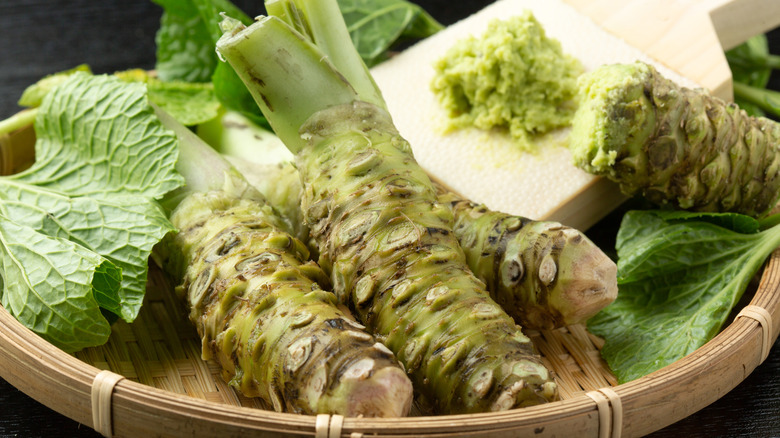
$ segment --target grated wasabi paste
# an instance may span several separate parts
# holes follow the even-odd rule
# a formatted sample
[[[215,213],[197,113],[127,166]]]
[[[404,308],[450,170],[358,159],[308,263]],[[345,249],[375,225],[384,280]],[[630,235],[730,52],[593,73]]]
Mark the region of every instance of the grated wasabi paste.
[[[485,33],[479,37],[470,36],[457,42],[434,64],[435,74],[430,87],[450,116],[449,129],[473,126],[484,130],[505,129],[524,150],[533,150],[531,139],[535,136],[569,124],[576,109],[577,77],[585,70],[578,60],[564,53],[559,42],[547,36],[542,26],[529,10],[503,21],[496,19],[490,22]]]

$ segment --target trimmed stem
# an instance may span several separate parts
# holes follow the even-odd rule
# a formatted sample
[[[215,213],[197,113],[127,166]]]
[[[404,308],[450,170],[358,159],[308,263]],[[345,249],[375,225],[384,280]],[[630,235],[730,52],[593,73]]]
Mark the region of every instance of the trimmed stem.
[[[373,78],[358,52],[354,50],[344,50],[344,47],[351,47],[353,43],[350,36],[337,2],[333,1],[313,0],[266,0],[266,8],[270,15],[279,17],[300,32],[308,37],[355,89],[362,100],[386,109],[386,104]]]
[[[291,152],[298,153],[306,144],[299,134],[299,129],[312,114],[335,105],[350,103],[361,97],[345,78],[314,45],[277,17],[262,17],[248,27],[235,26],[217,42],[217,50],[233,67],[242,79],[274,130]]]
[[[185,179],[186,185],[165,196],[160,202],[161,206],[170,213],[189,195],[193,193],[203,193],[213,191],[222,191],[238,198],[247,197],[258,200],[263,198],[229,162],[190,130],[161,109],[152,104],[157,116],[164,126],[174,132],[178,139],[179,147],[179,157],[175,168]]]

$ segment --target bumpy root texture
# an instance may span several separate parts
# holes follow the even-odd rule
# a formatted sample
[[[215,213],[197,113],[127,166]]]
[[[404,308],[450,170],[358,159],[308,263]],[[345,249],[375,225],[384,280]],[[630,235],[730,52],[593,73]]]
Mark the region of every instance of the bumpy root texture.
[[[581,232],[552,221],[536,221],[493,211],[459,197],[439,184],[435,184],[440,203],[452,207],[455,221],[454,233],[464,251],[469,268],[484,284],[495,301],[524,328],[547,330],[583,322],[613,301],[617,294],[616,264]],[[260,165],[241,160],[233,160],[234,164],[286,218],[300,216],[300,199],[301,187],[297,169],[290,163]],[[305,224],[297,223],[295,235],[307,237],[309,232]],[[317,252],[308,238],[310,252]]]
[[[357,102],[333,107],[314,114],[300,129],[308,144],[296,157],[304,186],[302,206],[313,237],[319,244],[320,264],[330,277],[337,295],[352,307],[358,317],[402,362],[424,400],[438,413],[466,413],[502,410],[547,402],[558,399],[557,386],[529,340],[511,318],[489,296],[484,286],[467,267],[464,255],[452,231],[454,223],[451,208],[438,202],[432,183],[414,160],[408,143],[399,136],[386,111],[371,104]]]
[[[247,396],[259,396],[278,411],[306,414],[328,413],[355,416],[399,417],[408,414],[412,399],[412,384],[392,353],[374,338],[340,306],[334,294],[322,290],[320,285],[329,283],[327,277],[314,262],[305,262],[309,253],[304,244],[283,231],[285,225],[271,208],[253,199],[240,199],[219,191],[189,195],[172,214],[172,221],[180,231],[169,244],[182,255],[183,281],[177,290],[186,300],[192,319],[203,341],[203,357],[215,359],[221,366],[223,377]]]
[[[651,66],[642,63],[603,66],[580,79],[580,106],[574,119],[571,142],[575,162],[586,171],[605,176],[618,183],[625,194],[641,194],[653,202],[696,211],[736,212],[756,217],[763,215],[776,204],[780,190],[780,125],[768,119],[751,117],[735,105],[712,96],[704,90],[684,88],[665,78]]]
[[[493,211],[464,199],[437,185],[440,201],[452,206],[455,219],[454,232],[465,253],[469,267],[480,280],[484,281],[493,298],[523,327],[535,329],[551,329],[584,322],[616,299],[618,289],[615,263],[581,232],[556,222],[538,221]]]

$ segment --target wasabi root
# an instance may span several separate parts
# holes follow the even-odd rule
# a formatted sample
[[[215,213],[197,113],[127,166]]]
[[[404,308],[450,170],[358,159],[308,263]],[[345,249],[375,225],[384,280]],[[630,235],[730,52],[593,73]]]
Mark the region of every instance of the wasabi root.
[[[177,289],[202,340],[202,356],[220,363],[223,378],[247,396],[259,397],[278,411],[306,414],[338,414],[346,416],[399,417],[409,414],[413,395],[412,384],[390,350],[366,332],[338,302],[335,294],[323,290],[329,279],[314,262],[307,262],[309,254],[305,245],[290,235],[288,225],[260,194],[204,144],[197,147],[199,139],[185,129],[179,130],[184,158],[177,167],[187,180],[189,188],[171,214],[171,221],[179,231],[167,241],[164,267],[181,282]]]
[[[463,253],[452,231],[453,219],[450,209],[438,201],[434,190],[420,166],[413,166],[409,147],[395,131],[386,112],[370,104],[357,103],[336,107],[317,114],[301,130],[312,138],[312,146],[301,152],[298,159],[304,185],[303,210],[312,235],[319,244],[320,262],[330,273],[335,292],[353,307],[357,316],[393,350],[438,412],[453,413],[498,410],[537,404],[554,399],[556,394],[552,376],[542,364],[529,338],[523,335],[512,319],[491,299],[481,283],[469,270]],[[323,163],[319,157],[332,157]]]
[[[236,198],[219,191],[187,196],[171,218],[180,231],[175,238],[176,245],[189,255],[184,281],[177,290],[186,297],[192,320],[202,338],[204,358],[214,359],[221,365],[223,378],[248,396],[259,396],[279,411],[307,414],[330,413],[351,416],[405,416],[409,411],[412,393],[411,384],[389,350],[364,331],[363,327],[338,307],[335,295],[322,290],[320,283],[328,284],[326,275],[312,262],[304,263],[309,254],[303,244],[282,231],[271,209],[255,201]]]
[[[396,131],[377,87],[352,47],[335,1],[267,2],[270,17],[263,17],[247,28],[232,22],[225,23],[226,32],[216,47],[242,78],[278,136],[295,155],[303,184],[302,209],[312,235],[319,245],[320,265],[329,275],[335,291],[372,333],[388,346],[404,365],[422,399],[438,413],[466,413],[504,410],[558,400],[557,385],[529,340],[511,318],[489,296],[483,284],[470,271],[452,230],[454,223],[451,210],[439,202],[431,182],[413,158],[409,144]]]
[[[553,221],[538,221],[494,211],[461,198],[445,189],[439,188],[439,200],[452,206],[455,219],[454,232],[465,253],[468,265],[477,277],[484,282],[494,299],[523,327],[547,330],[582,323],[615,300],[618,291],[616,264],[580,231]]]
[[[524,328],[548,330],[584,322],[613,301],[617,295],[616,264],[580,231],[552,221],[537,221],[489,210],[484,206],[468,201],[437,184],[439,202],[452,208],[455,220],[454,233],[465,253],[468,266],[477,277],[485,283],[493,299]],[[292,163],[257,164],[240,159],[230,159],[242,174],[287,218],[299,215],[302,190],[297,170]],[[308,235],[308,228],[303,224],[296,224],[296,235]]]
[[[580,107],[574,117],[571,138],[571,147],[575,163],[584,170],[599,175],[603,175],[619,184],[622,191],[629,195],[640,194],[653,202],[695,211],[736,212],[759,218],[775,205],[780,194],[780,125],[766,118],[752,117],[736,106],[709,95],[705,90],[684,88],[665,78],[650,65],[639,63],[603,66],[581,77],[579,84]]]

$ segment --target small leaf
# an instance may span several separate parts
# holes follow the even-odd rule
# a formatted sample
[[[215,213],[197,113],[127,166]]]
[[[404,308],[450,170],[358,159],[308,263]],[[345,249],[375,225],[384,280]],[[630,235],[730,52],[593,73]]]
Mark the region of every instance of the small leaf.
[[[43,78],[34,84],[26,88],[23,93],[18,102],[19,106],[30,107],[36,107],[40,105],[45,95],[52,89],[66,80],[73,74],[79,72],[91,73],[90,69],[85,63],[72,69],[52,74]]]
[[[385,59],[387,51],[397,42],[402,39],[424,38],[434,34],[444,27],[419,6],[403,0],[339,0],[338,2],[354,45],[366,63],[370,67]]]
[[[157,105],[185,126],[194,126],[217,118],[221,111],[222,105],[215,95],[213,83],[190,83],[179,81],[162,82],[157,80],[151,80],[147,82],[149,100]]]
[[[116,77],[128,82],[141,82],[146,84],[148,100],[158,106],[173,117],[180,123],[186,126],[193,126],[210,121],[218,117],[222,111],[222,107],[214,92],[214,85],[210,82],[188,82],[181,80],[175,80],[163,81],[152,76],[144,70],[138,68],[114,73]]]
[[[758,233],[758,221],[743,215],[653,211],[630,211],[624,217],[617,238],[619,294],[615,302],[587,322],[591,332],[606,339],[602,354],[620,382],[634,380],[684,357],[711,339],[718,331],[745,290],[749,281],[760,268],[766,258],[780,243],[780,225]]]
[[[175,135],[162,126],[148,103],[145,86],[140,83],[125,83],[111,76],[95,76],[77,73],[45,97],[35,124],[36,137],[36,163],[24,173],[14,175],[11,179],[73,195],[107,197],[117,193],[134,194],[158,198],[181,185],[183,180],[174,170],[178,154]]]
[[[109,324],[101,314],[98,303],[116,302],[121,270],[97,254],[67,240],[44,235],[0,216],[0,259],[2,263],[3,281],[2,305],[23,324],[56,346],[68,352],[76,351],[82,348],[106,342],[110,333]]]

